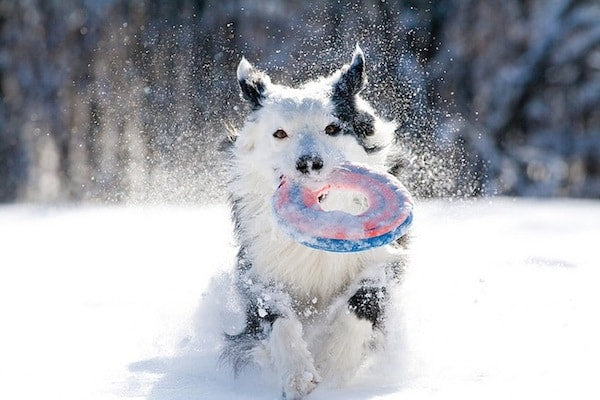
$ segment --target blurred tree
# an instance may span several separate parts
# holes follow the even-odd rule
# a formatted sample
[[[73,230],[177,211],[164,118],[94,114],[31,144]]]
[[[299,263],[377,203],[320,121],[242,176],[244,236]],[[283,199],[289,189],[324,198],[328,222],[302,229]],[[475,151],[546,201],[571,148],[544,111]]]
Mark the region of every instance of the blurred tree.
[[[442,0],[315,2],[292,1],[192,0],[163,1],[121,0],[0,0],[0,200],[130,200],[207,201],[221,198],[225,179],[222,146],[225,122],[239,126],[245,105],[239,99],[234,69],[242,53],[280,82],[296,84],[316,74],[327,74],[347,61],[357,41],[367,53],[370,82],[365,95],[387,116],[399,121],[399,144],[405,152],[400,171],[411,190],[422,196],[465,195],[496,193],[523,195],[567,195],[600,197],[600,3],[592,0]]]

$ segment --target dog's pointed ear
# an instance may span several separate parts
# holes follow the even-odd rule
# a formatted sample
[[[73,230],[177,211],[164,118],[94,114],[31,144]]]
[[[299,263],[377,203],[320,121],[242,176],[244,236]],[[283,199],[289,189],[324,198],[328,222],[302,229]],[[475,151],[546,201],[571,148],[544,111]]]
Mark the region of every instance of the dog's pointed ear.
[[[243,57],[237,67],[237,77],[243,98],[249,102],[253,110],[259,109],[263,104],[263,102],[267,95],[268,89],[271,84],[270,78],[264,73],[256,69]]]
[[[357,42],[352,60],[350,64],[342,67],[341,74],[338,80],[334,83],[333,88],[334,96],[340,98],[349,98],[354,96],[360,92],[365,86],[367,81],[364,54]]]

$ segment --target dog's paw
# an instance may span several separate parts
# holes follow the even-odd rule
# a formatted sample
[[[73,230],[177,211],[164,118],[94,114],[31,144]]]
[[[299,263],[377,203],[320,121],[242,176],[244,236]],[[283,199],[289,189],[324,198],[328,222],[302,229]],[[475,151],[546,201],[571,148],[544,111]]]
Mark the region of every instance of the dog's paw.
[[[312,371],[307,370],[303,370],[291,373],[286,376],[284,380],[283,393],[283,399],[288,400],[298,400],[302,399],[316,388],[317,384],[322,380],[314,368]]]

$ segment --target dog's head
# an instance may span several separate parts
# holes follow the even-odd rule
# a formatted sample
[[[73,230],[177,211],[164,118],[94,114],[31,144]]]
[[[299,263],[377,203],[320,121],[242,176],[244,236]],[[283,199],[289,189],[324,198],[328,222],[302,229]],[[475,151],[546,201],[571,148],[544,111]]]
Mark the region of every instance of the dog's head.
[[[292,179],[315,180],[324,179],[333,167],[347,161],[375,166],[383,165],[396,127],[393,122],[385,121],[377,116],[372,108],[359,94],[367,83],[364,55],[358,44],[350,64],[346,65],[329,77],[311,81],[298,88],[292,88],[272,83],[266,74],[256,69],[243,57],[238,66],[237,75],[243,98],[250,104],[252,111],[236,140],[235,151],[238,156],[250,161],[248,168],[260,169],[258,173],[267,174],[266,178],[276,186],[283,175]]]

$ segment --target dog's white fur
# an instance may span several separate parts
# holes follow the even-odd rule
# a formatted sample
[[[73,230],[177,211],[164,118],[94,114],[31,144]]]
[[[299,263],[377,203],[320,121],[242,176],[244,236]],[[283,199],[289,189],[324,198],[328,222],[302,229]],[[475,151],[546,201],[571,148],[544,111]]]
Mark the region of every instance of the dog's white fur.
[[[287,236],[275,222],[271,208],[271,199],[283,176],[301,180],[306,184],[325,180],[330,170],[345,161],[364,164],[384,172],[394,136],[395,124],[376,117],[370,105],[356,94],[351,94],[356,108],[373,116],[374,134],[362,139],[382,150],[370,154],[352,134],[331,136],[324,133],[325,127],[333,123],[345,128],[347,123],[336,117],[336,105],[332,100],[332,88],[353,68],[364,67],[364,56],[358,45],[351,64],[329,77],[310,82],[296,89],[273,84],[268,76],[256,70],[243,58],[239,64],[236,76],[240,82],[258,83],[260,98],[239,133],[233,147],[231,193],[239,240],[244,252],[241,262],[248,268],[240,271],[241,285],[257,305],[258,317],[263,317],[269,312],[279,316],[270,324],[265,323],[264,332],[248,350],[250,360],[265,368],[272,368],[280,379],[285,399],[300,398],[307,394],[323,379],[341,382],[351,377],[358,368],[380,330],[374,328],[371,322],[352,313],[348,307],[348,300],[364,281],[385,287],[389,281],[384,266],[401,258],[400,250],[391,245],[357,253],[332,253],[305,247]],[[304,154],[318,154],[324,162],[321,169],[302,174],[296,167],[297,160]],[[274,138],[272,134],[281,128],[288,134],[284,139]]]

